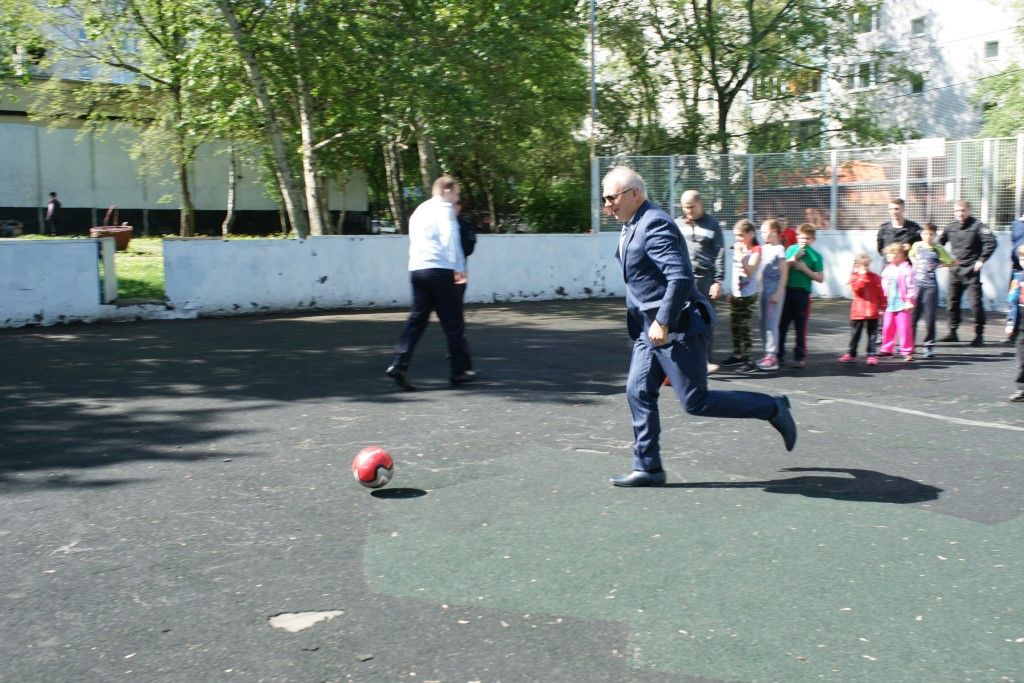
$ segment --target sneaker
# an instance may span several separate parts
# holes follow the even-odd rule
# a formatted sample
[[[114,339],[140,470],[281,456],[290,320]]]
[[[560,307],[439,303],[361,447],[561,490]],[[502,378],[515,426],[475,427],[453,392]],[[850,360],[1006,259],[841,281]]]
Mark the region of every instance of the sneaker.
[[[707,365],[707,374],[709,375],[717,373],[720,369],[720,366],[718,364],[709,362]]]
[[[955,342],[959,342],[959,339],[956,330],[951,330],[946,336],[942,337],[939,341],[945,343]]]
[[[889,357],[893,356],[893,352],[889,351],[881,351],[877,353],[878,358],[879,357]]]
[[[902,359],[906,362],[913,362],[914,360],[913,354],[904,354]]]
[[[740,373],[755,373],[759,370],[756,364],[749,360],[744,361],[740,367],[735,370],[735,372]]]
[[[758,368],[764,371],[771,371],[778,370],[780,366],[776,358],[772,355],[766,355],[762,360],[757,363]]]
[[[850,363],[855,362],[855,357],[849,353],[845,353],[836,360],[841,363]]]
[[[927,359],[931,359],[935,357],[935,353],[933,349],[929,347],[926,347],[923,352],[923,356]]]
[[[733,366],[740,365],[744,363],[744,359],[736,355],[732,355],[719,364],[723,367],[728,367]]]
[[[878,365],[878,361],[877,357],[873,355],[869,355],[866,359],[866,364],[870,366],[874,366]]]
[[[970,343],[970,346],[975,347],[982,347],[985,343],[982,335],[978,334],[980,335],[976,335]]]
[[[792,363],[792,367],[795,368],[802,368],[806,367],[806,361],[804,360],[794,360]]]
[[[1024,402],[1024,389],[1019,389],[1007,399],[1010,401],[1013,402]]]

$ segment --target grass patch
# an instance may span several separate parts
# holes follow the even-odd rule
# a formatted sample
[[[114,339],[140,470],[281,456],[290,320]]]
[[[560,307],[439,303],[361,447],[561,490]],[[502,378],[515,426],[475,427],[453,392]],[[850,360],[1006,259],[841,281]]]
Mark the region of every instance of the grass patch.
[[[130,241],[126,251],[115,253],[115,265],[118,281],[118,298],[165,298],[164,281],[164,266],[162,246],[162,238],[151,237],[149,238],[135,238]]]

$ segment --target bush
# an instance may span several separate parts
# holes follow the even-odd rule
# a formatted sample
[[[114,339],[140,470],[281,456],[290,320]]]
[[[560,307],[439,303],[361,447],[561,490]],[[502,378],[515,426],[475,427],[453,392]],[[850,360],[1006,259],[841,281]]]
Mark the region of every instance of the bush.
[[[588,180],[581,178],[555,179],[546,186],[534,188],[526,198],[521,213],[523,218],[531,227],[533,232],[544,233],[566,232],[577,233],[588,232],[590,228],[590,190]]]

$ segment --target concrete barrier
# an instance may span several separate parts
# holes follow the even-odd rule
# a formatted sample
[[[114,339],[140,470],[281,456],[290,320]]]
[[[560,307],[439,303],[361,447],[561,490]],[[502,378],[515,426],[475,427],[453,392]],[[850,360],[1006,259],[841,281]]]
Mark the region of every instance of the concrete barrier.
[[[224,240],[217,238],[169,239],[164,240],[166,305],[127,305],[113,301],[116,291],[108,280],[106,297],[102,296],[98,262],[99,240],[0,240],[0,327],[108,320],[162,319],[311,310],[407,307],[411,298],[407,268],[408,237],[396,235],[371,236],[328,236],[297,240]],[[624,284],[614,257],[618,233],[576,235],[480,235],[476,252],[469,258],[468,303],[481,303],[624,296]],[[863,251],[875,256],[875,231],[822,231],[815,244],[825,260],[826,282],[815,286],[815,297],[850,297],[847,282],[854,254]],[[1003,311],[1009,272],[1009,234],[998,233],[999,247],[983,271],[985,304],[989,310]],[[940,286],[945,289],[945,273],[940,271]]]
[[[290,310],[408,306],[411,296],[407,267],[409,239],[404,236],[326,236],[297,240],[166,239],[164,243],[166,294],[174,308],[207,316]],[[468,302],[496,302],[623,295],[624,285],[613,258],[617,234],[583,235],[480,235],[476,251],[469,261]]]

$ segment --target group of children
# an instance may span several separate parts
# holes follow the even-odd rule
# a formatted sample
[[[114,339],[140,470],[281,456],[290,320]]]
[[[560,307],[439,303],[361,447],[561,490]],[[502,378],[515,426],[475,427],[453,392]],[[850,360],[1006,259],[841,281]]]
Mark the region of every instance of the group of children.
[[[729,301],[733,351],[732,356],[721,363],[725,367],[738,366],[740,371],[778,370],[784,360],[784,341],[790,327],[794,326],[795,338],[792,367],[804,367],[807,353],[806,344],[812,282],[822,283],[824,279],[822,256],[812,248],[816,233],[814,226],[802,223],[796,230],[795,243],[787,247],[783,241],[783,225],[776,219],[765,220],[760,227],[762,244],[758,245],[755,227],[751,221],[744,219],[737,222],[733,229],[735,242],[733,246],[732,293]],[[759,307],[764,352],[759,361],[752,361],[751,319]]]
[[[870,271],[871,258],[866,254],[859,254],[855,259],[849,283],[853,292],[853,302],[851,306],[851,323],[853,331],[848,352],[839,357],[840,362],[848,363],[856,361],[862,328],[867,330],[867,364],[877,364],[877,358],[899,354],[906,361],[913,361],[915,350],[915,331],[920,321],[925,322],[925,336],[923,340],[923,357],[934,358],[935,326],[938,299],[937,268],[954,265],[954,259],[937,241],[936,227],[929,223],[921,228],[921,240],[911,245],[895,242],[885,247],[883,251],[886,263],[880,275]],[[882,321],[881,348],[875,349],[877,324],[881,315]],[[897,336],[899,340],[898,350],[896,344]]]
[[[761,245],[756,238],[756,229],[751,221],[743,218],[734,225],[732,293],[729,301],[733,354],[721,364],[727,367],[738,367],[739,371],[776,370],[783,364],[785,338],[791,325],[795,331],[792,367],[805,367],[807,351],[806,344],[812,283],[824,281],[822,256],[812,246],[816,232],[811,224],[800,225],[796,232],[796,243],[788,247],[783,244],[783,227],[778,220],[765,220],[760,227]],[[938,297],[937,268],[954,265],[954,259],[937,241],[937,227],[929,223],[922,228],[920,241],[911,246],[897,242],[889,245],[882,251],[887,263],[879,275],[871,270],[871,258],[867,253],[856,254],[849,282],[853,295],[851,310],[851,336],[848,350],[837,359],[842,363],[856,362],[862,336],[866,337],[866,364],[877,365],[879,357],[899,356],[907,362],[915,359],[915,331],[921,321],[926,325],[921,352],[926,359],[934,357]],[[751,321],[759,308],[764,355],[757,361],[752,360]],[[881,322],[881,341],[878,347],[878,330],[879,318]],[[1011,288],[1010,299],[1020,290]],[[1017,310],[1015,298],[1010,311]]]

